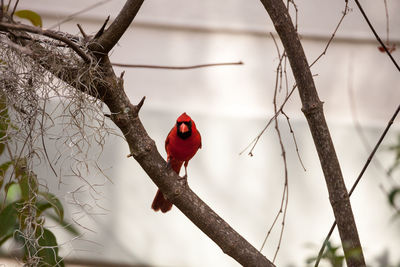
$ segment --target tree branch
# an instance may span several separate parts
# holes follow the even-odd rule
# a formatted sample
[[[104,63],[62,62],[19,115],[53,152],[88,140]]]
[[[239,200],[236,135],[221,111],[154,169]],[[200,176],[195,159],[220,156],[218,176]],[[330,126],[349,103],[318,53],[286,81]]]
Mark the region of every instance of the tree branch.
[[[115,124],[120,128],[125,137],[130,149],[130,153],[154,182],[174,205],[184,213],[195,225],[215,242],[224,252],[232,257],[241,264],[245,266],[275,266],[271,262],[233,229],[193,192],[187,184],[181,182],[180,178],[171,168],[166,168],[167,164],[158,151],[154,142],[147,133],[138,116],[139,111],[143,104],[144,99],[141,100],[138,105],[132,105],[124,91],[122,78],[117,78],[114,73],[110,62],[107,56],[102,59],[103,74],[106,79],[107,91],[106,97],[102,98],[103,102],[109,107],[111,113],[110,117]]]
[[[345,254],[347,266],[351,267],[365,266],[364,258],[348,194],[344,182],[339,163],[325,119],[323,111],[323,105],[318,96],[309,66],[302,47],[296,30],[294,27],[289,14],[282,0],[261,0],[270,17],[274,24],[276,30],[279,35],[289,59],[290,64],[295,78],[302,103],[302,110],[308,122],[319,157],[324,174],[329,194],[329,197],[338,226],[340,236]]]
[[[0,31],[6,31],[13,30],[23,32],[28,32],[37,34],[49,37],[62,42],[66,44],[78,54],[86,63],[90,62],[90,58],[89,57],[78,45],[68,38],[62,36],[56,32],[51,30],[44,30],[39,27],[36,27],[23,24],[17,24],[4,22],[0,22]]]
[[[202,68],[218,66],[239,65],[243,65],[243,64],[242,60],[238,62],[233,62],[215,63],[203,64],[187,66],[167,66],[155,65],[135,64],[128,64],[116,63],[112,63],[113,66],[131,68],[146,68],[157,69],[178,70],[184,70]]]
[[[113,48],[130,25],[133,20],[138,12],[144,0],[127,0],[124,6],[118,15],[110,26],[99,38],[95,40],[89,45],[89,49],[97,54],[106,55]]]
[[[227,254],[244,266],[275,266],[271,262],[233,229],[193,192],[187,184],[183,183],[178,175],[171,168],[166,168],[167,164],[157,150],[155,143],[148,135],[138,116],[139,111],[143,104],[143,98],[137,106],[131,104],[123,88],[123,83],[121,78],[117,79],[114,73],[114,81],[113,86],[110,86],[104,102],[109,108],[111,113],[111,118],[116,125],[120,128],[130,148],[130,153],[154,182],[174,205],[180,210],[202,231],[209,237]],[[113,72],[108,57],[106,57],[102,60],[108,69],[108,78]]]
[[[377,150],[381,144],[386,135],[400,111],[400,105],[398,105],[397,108],[388,123],[375,146],[372,150],[360,173],[355,181],[352,186],[349,192],[349,196],[350,198],[352,194],[360,181],[373,158]],[[336,221],[334,221],[321,247],[319,252],[315,263],[315,267],[318,267],[319,262],[322,257],[325,248],[336,226]]]
[[[227,223],[220,217],[189,188],[172,169],[166,167],[166,162],[157,150],[155,143],[149,136],[139,118],[139,111],[144,102],[144,98],[136,105],[131,104],[124,90],[123,77],[117,77],[113,71],[111,63],[107,54],[99,54],[98,48],[104,46],[89,46],[100,61],[93,57],[92,53],[87,54],[94,64],[83,64],[83,66],[69,66],[60,54],[52,53],[44,47],[30,39],[21,39],[21,43],[33,50],[31,58],[51,73],[71,86],[104,102],[108,107],[111,113],[110,118],[121,130],[130,148],[130,153],[154,182],[174,205],[179,209],[202,231],[209,237],[227,254],[244,266],[264,266],[271,267],[275,265],[271,262],[239,234]],[[104,40],[107,49],[100,51],[103,53],[112,47],[126,29],[134,16],[125,15],[132,12],[131,8],[140,2],[139,6],[144,1],[127,1],[118,18],[99,38],[97,44],[101,44],[100,40]],[[111,28],[125,29],[114,36]],[[96,71],[89,74],[85,69],[95,67]],[[86,89],[96,87],[96,93]],[[92,74],[96,77],[86,77]],[[59,66],[63,67],[61,72]],[[52,56],[42,56],[48,54]]]
[[[358,0],[354,0],[367,23],[374,35],[376,39],[389,57],[395,66],[398,71],[400,71],[400,67],[396,61],[391,54],[387,47],[383,42],[377,33],[369,20],[360,3]]]

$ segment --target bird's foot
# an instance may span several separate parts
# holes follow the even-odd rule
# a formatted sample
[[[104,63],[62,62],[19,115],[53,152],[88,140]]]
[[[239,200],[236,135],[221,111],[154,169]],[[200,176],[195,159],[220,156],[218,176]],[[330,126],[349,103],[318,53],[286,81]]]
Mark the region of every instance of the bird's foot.
[[[166,165],[166,169],[170,168],[171,166],[170,160],[168,158]]]

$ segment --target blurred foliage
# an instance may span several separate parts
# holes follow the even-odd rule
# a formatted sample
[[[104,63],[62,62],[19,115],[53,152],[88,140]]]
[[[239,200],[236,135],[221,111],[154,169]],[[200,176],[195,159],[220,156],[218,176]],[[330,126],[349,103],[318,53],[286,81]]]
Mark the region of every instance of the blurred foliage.
[[[321,258],[321,262],[319,263],[328,263],[328,266],[337,267],[342,267],[344,262],[344,257],[343,252],[341,248],[341,246],[334,246],[329,240],[326,245],[325,251],[322,256]],[[315,262],[316,262],[317,258],[316,256],[313,256],[306,259],[307,266],[314,266]]]
[[[11,125],[5,96],[0,93],[0,159],[4,159],[0,164],[0,248],[8,240],[14,240],[23,249],[23,259],[30,267],[33,262],[35,266],[64,266],[63,260],[58,254],[58,244],[55,236],[45,225],[46,217],[54,220],[66,230],[74,235],[78,235],[77,230],[64,220],[64,209],[61,202],[56,196],[49,192],[40,191],[37,175],[33,171],[29,169],[26,158],[11,158],[10,154],[7,158],[5,151],[10,152],[7,148],[8,142],[7,130]]]
[[[397,215],[400,215],[400,185],[398,184],[392,187],[389,191],[387,195],[388,201],[391,207],[392,207],[397,211]],[[393,152],[395,157],[393,163],[389,169],[389,172],[392,176],[395,172],[400,170],[400,135],[398,135],[397,143],[389,147],[388,150]],[[396,217],[399,218],[399,216]]]
[[[34,26],[42,27],[42,20],[40,15],[35,12],[31,10],[19,10],[15,12],[14,15],[21,18],[29,20]]]
[[[332,243],[328,241],[325,251],[318,266],[321,267],[341,267],[346,266],[342,248],[341,245],[332,245]],[[396,264],[390,262],[390,255],[389,251],[385,250],[382,254],[375,258],[375,260],[369,263],[367,266],[372,267],[400,267],[400,261]],[[306,266],[311,267],[315,266],[315,264],[317,257],[313,256],[306,259]],[[395,256],[399,256],[396,253]]]
[[[400,167],[400,133],[398,136],[397,143],[389,147],[388,150],[393,152],[395,156],[394,162],[390,168],[389,171],[390,175],[391,174],[397,169]]]

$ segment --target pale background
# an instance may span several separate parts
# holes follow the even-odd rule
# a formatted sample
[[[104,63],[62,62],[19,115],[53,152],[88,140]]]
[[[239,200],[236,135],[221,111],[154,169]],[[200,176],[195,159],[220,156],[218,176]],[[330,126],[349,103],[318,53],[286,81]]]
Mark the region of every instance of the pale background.
[[[125,88],[133,104],[146,96],[140,119],[164,156],[164,140],[177,117],[184,111],[191,115],[201,132],[203,147],[189,165],[189,183],[193,190],[235,229],[258,249],[279,208],[283,186],[283,166],[278,140],[273,128],[268,129],[255,149],[254,157],[238,154],[259,132],[273,114],[272,102],[276,68],[278,61],[276,49],[269,34],[274,29],[260,1],[170,0],[146,0],[133,24],[111,52],[112,62],[178,66],[243,60],[244,66],[230,66],[182,71],[116,68],[117,75],[125,69]],[[127,144],[119,137],[109,136],[99,162],[112,183],[96,172],[86,179],[95,186],[97,194],[80,180],[68,176],[59,191],[55,179],[48,178],[49,185],[54,184],[53,191],[68,204],[72,196],[78,196],[87,213],[82,213],[77,206],[66,204],[71,217],[80,223],[81,237],[74,239],[60,231],[59,238],[62,254],[72,258],[92,259],[124,263],[146,263],[157,266],[239,266],[174,207],[168,214],[155,213],[149,208],[157,188],[134,160],[125,158],[129,152]],[[319,94],[321,98],[347,186],[351,186],[367,158],[368,153],[354,127],[349,94],[351,88],[354,95],[358,118],[372,147],[400,101],[400,75],[386,55],[378,51],[376,42],[354,3],[350,1],[351,11],[346,17],[327,53],[312,69]],[[279,120],[288,158],[289,182],[289,204],[282,244],[276,262],[277,266],[304,266],[306,257],[315,256],[333,220],[324,179],[298,96],[295,91],[285,110],[290,117],[297,139],[299,151],[307,171],[302,170],[285,120]],[[380,187],[390,184],[383,171],[372,164],[352,198],[353,209],[367,260],[373,265],[374,259],[386,249],[390,250],[392,260],[399,261],[400,223],[391,219],[393,214]],[[296,2],[299,12],[298,25],[307,57],[310,63],[322,52],[344,10],[344,1],[313,0]],[[75,1],[36,0],[20,2],[20,7],[37,11],[44,18],[44,27],[50,27],[67,16],[99,1]],[[78,34],[77,22],[89,33],[95,33],[109,14],[113,20],[125,1],[114,0],[108,2],[61,25],[60,30]],[[386,39],[386,22],[383,1],[370,1],[361,1],[380,35]],[[391,41],[400,44],[400,2],[388,0],[390,12]],[[388,167],[393,161],[393,155],[387,152],[387,147],[395,142],[400,129],[396,121],[377,154],[381,163]],[[280,229],[278,222],[263,252],[270,260],[274,256]],[[399,49],[392,54],[400,62]],[[336,231],[332,240],[339,242]],[[41,172],[48,177],[49,168]],[[290,86],[294,83],[289,70]],[[70,193],[81,186],[78,193]]]

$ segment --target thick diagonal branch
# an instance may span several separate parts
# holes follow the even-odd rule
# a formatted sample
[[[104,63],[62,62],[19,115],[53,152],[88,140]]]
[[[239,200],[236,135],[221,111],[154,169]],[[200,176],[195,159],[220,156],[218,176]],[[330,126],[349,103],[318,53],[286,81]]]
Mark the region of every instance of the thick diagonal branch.
[[[282,0],[260,0],[271,18],[285,48],[298,88],[303,107],[301,108],[307,119],[319,157],[324,174],[329,194],[329,197],[338,226],[339,232],[346,258],[347,266],[351,267],[365,266],[364,258],[347,190],[346,189],[338,159],[334,148],[328,127],[323,112],[323,104],[320,100],[316,89],[310,69],[297,33],[294,27],[287,9]]]
[[[122,80],[119,80],[114,86],[109,88],[109,92],[104,100],[112,113],[111,118],[114,122],[122,131],[130,148],[130,153],[154,182],[174,205],[184,213],[195,225],[215,242],[224,252],[232,257],[238,262],[244,266],[274,266],[271,262],[233,229],[206,204],[184,183],[180,182],[179,176],[171,169],[166,167],[166,162],[158,152],[154,141],[149,137],[138,116],[138,112],[141,105],[132,105],[125,93],[122,87]],[[112,71],[110,64],[110,71]]]
[[[127,0],[124,6],[116,18],[110,26],[104,32],[100,37],[91,44],[90,43],[89,49],[94,52],[105,55],[113,48],[125,32],[130,25],[137,14],[144,0]]]

